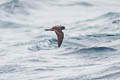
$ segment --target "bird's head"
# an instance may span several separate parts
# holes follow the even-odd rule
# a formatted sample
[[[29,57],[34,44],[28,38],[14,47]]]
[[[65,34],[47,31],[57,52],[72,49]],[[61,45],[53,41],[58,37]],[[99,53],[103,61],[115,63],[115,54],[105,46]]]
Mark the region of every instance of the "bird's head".
[[[61,29],[64,30],[65,28],[65,26],[61,26]]]

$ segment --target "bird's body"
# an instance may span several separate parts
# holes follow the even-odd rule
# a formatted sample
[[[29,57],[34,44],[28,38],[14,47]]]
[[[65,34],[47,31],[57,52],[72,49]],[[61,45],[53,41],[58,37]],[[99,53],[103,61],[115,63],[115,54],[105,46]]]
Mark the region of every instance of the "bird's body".
[[[65,34],[61,31],[65,29],[65,27],[60,25],[55,25],[57,26],[54,26],[50,29],[44,29],[47,31],[55,31],[56,34],[58,38],[58,47],[60,47],[63,41],[64,35]]]

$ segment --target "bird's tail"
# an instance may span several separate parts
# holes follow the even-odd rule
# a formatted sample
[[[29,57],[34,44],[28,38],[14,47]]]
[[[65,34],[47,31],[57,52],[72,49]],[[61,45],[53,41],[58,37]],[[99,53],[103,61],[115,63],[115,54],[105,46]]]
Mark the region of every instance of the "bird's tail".
[[[49,29],[45,29],[45,31],[52,31]]]
[[[45,31],[54,31],[51,29],[45,29]]]

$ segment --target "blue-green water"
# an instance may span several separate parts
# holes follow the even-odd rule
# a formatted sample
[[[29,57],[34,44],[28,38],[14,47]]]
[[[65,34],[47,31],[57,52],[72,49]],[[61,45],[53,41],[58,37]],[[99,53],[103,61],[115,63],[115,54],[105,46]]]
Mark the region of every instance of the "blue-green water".
[[[62,0],[1,0],[0,3],[0,80],[120,80],[120,5],[119,0]],[[59,24],[63,25],[67,28],[63,31],[65,35],[64,40],[60,48],[57,47],[57,38],[55,32],[47,32],[43,30]]]

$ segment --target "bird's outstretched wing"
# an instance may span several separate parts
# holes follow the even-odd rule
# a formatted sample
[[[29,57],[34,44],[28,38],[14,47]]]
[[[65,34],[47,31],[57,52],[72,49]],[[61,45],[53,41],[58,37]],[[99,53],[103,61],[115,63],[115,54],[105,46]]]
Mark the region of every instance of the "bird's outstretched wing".
[[[60,30],[55,30],[56,35],[57,33],[58,41],[58,47],[60,47],[63,41],[64,35],[64,33]]]

